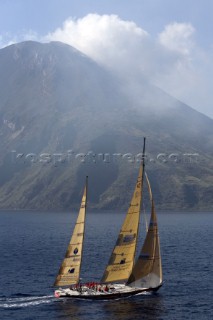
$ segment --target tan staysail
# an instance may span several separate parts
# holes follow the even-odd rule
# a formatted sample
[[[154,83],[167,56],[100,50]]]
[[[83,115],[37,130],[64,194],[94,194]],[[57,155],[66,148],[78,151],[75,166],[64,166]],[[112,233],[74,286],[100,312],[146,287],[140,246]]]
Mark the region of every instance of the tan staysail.
[[[70,242],[68,246],[66,254],[64,259],[59,270],[54,286],[68,286],[73,284],[77,284],[79,281],[82,256],[84,234],[85,216],[86,212],[87,196],[87,178],[86,182],[80,208],[76,223],[74,229]]]
[[[137,181],[132,199],[126,216],[122,226],[115,246],[112,253],[108,264],[103,275],[101,282],[104,283],[122,281],[126,281],[131,273],[134,261],[136,245],[137,241],[138,229],[140,212],[142,192],[142,187],[143,167],[141,163],[137,180]]]
[[[150,185],[147,175],[146,176],[150,196],[151,204],[151,216],[148,231],[141,251],[137,261],[133,268],[132,272],[126,284],[132,287],[149,288],[155,288],[162,284],[162,270],[160,250],[160,245],[158,233],[157,219],[156,215],[155,208]]]

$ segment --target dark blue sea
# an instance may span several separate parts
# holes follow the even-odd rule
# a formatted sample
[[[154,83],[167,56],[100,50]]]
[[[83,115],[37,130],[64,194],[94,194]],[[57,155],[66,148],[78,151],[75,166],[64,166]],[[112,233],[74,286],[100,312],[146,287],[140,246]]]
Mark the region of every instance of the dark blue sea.
[[[78,213],[63,213],[17,212],[0,212],[0,319],[31,320],[47,319],[52,320],[60,319],[67,320],[98,319],[132,320],[188,319],[213,319],[212,287],[213,283],[213,213],[159,213],[158,217],[163,269],[164,285],[156,294],[148,294],[126,299],[114,301],[72,301],[68,299],[56,299],[53,294],[54,290],[52,286],[65,252]],[[87,213],[87,219],[82,274],[82,281],[98,281],[101,277],[110,255],[122,222],[125,215],[118,213],[108,213]],[[144,238],[145,232],[145,227],[142,221],[140,244]]]

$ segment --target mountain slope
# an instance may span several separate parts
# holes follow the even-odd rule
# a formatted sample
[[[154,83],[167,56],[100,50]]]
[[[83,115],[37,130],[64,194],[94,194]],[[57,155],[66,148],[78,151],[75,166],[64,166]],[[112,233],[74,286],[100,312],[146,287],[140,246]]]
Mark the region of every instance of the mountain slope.
[[[85,175],[89,175],[89,198],[91,207],[106,208],[119,208],[128,206],[138,168],[138,162],[134,158],[142,149],[143,136],[147,136],[147,168],[153,188],[158,208],[171,209],[212,209],[212,169],[213,131],[212,120],[171,97],[157,88],[144,81],[140,83],[140,94],[131,96],[131,91],[126,90],[126,83],[119,80],[80,52],[67,45],[56,42],[42,44],[34,42],[23,42],[0,50],[0,137],[0,208],[66,209],[79,204]]]

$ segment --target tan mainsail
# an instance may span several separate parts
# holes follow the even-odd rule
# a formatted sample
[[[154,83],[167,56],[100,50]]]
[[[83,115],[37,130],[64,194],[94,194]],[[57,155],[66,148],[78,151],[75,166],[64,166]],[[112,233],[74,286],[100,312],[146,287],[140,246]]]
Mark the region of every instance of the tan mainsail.
[[[160,245],[158,233],[157,219],[156,215],[155,208],[150,185],[147,175],[146,176],[150,196],[151,204],[151,216],[148,231],[141,251],[138,259],[126,284],[133,287],[148,288],[155,288],[162,284],[162,270],[160,250]]]
[[[65,257],[61,265],[58,275],[54,284],[54,286],[68,286],[79,282],[80,272],[81,265],[83,244],[85,219],[87,199],[87,178],[86,183],[78,216],[74,229]]]
[[[137,180],[137,181],[132,199],[126,217],[122,226],[115,246],[112,253],[108,264],[103,275],[101,282],[104,283],[122,281],[126,281],[131,273],[134,261],[136,245],[137,241],[138,229],[140,212],[142,192],[142,187],[143,167],[141,163]]]

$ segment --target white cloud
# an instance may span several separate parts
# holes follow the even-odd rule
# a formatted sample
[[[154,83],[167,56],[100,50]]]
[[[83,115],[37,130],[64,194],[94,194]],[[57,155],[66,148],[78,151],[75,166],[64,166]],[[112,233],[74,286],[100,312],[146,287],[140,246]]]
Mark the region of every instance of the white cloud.
[[[211,88],[211,75],[213,71],[213,59],[212,51],[205,51],[197,45],[194,38],[195,34],[195,28],[189,23],[174,23],[165,27],[165,29],[158,35],[158,42],[166,51],[166,56],[168,57],[173,56],[173,62],[167,58],[169,62],[167,68],[155,75],[154,82],[172,95],[189,105],[213,118],[213,112],[212,108],[213,100],[213,96]]]
[[[182,54],[186,55],[190,54],[191,50],[192,49],[194,44],[193,43],[192,37],[195,31],[194,27],[191,24],[187,23],[178,23],[176,22],[166,26],[163,32],[159,34],[159,42],[168,49],[174,51],[178,52]]]
[[[83,18],[76,20],[71,18],[65,21],[62,27],[47,35],[44,40],[55,40],[67,43],[75,47],[89,56],[98,62],[130,79],[135,78],[135,82],[139,82],[144,77],[167,92],[190,105],[207,114],[213,116],[211,106],[213,103],[213,96],[212,89],[208,90],[211,79],[208,70],[212,69],[213,63],[208,53],[203,52],[196,44],[195,40],[196,32],[195,28],[189,23],[179,23],[175,22],[165,26],[164,30],[158,35],[157,39],[153,39],[149,33],[136,25],[134,22],[121,20],[117,15],[107,15],[89,14]]]
[[[62,28],[58,28],[55,32],[46,36],[45,39],[50,40],[58,40],[69,44],[83,52],[98,62],[112,69],[121,70],[127,66],[127,69],[135,68],[135,60],[140,60],[140,51],[144,42],[146,42],[149,37],[148,33],[139,27],[133,22],[121,20],[117,15],[105,15],[101,16],[97,14],[90,14],[81,19],[75,20],[71,19],[71,18],[64,22]]]

